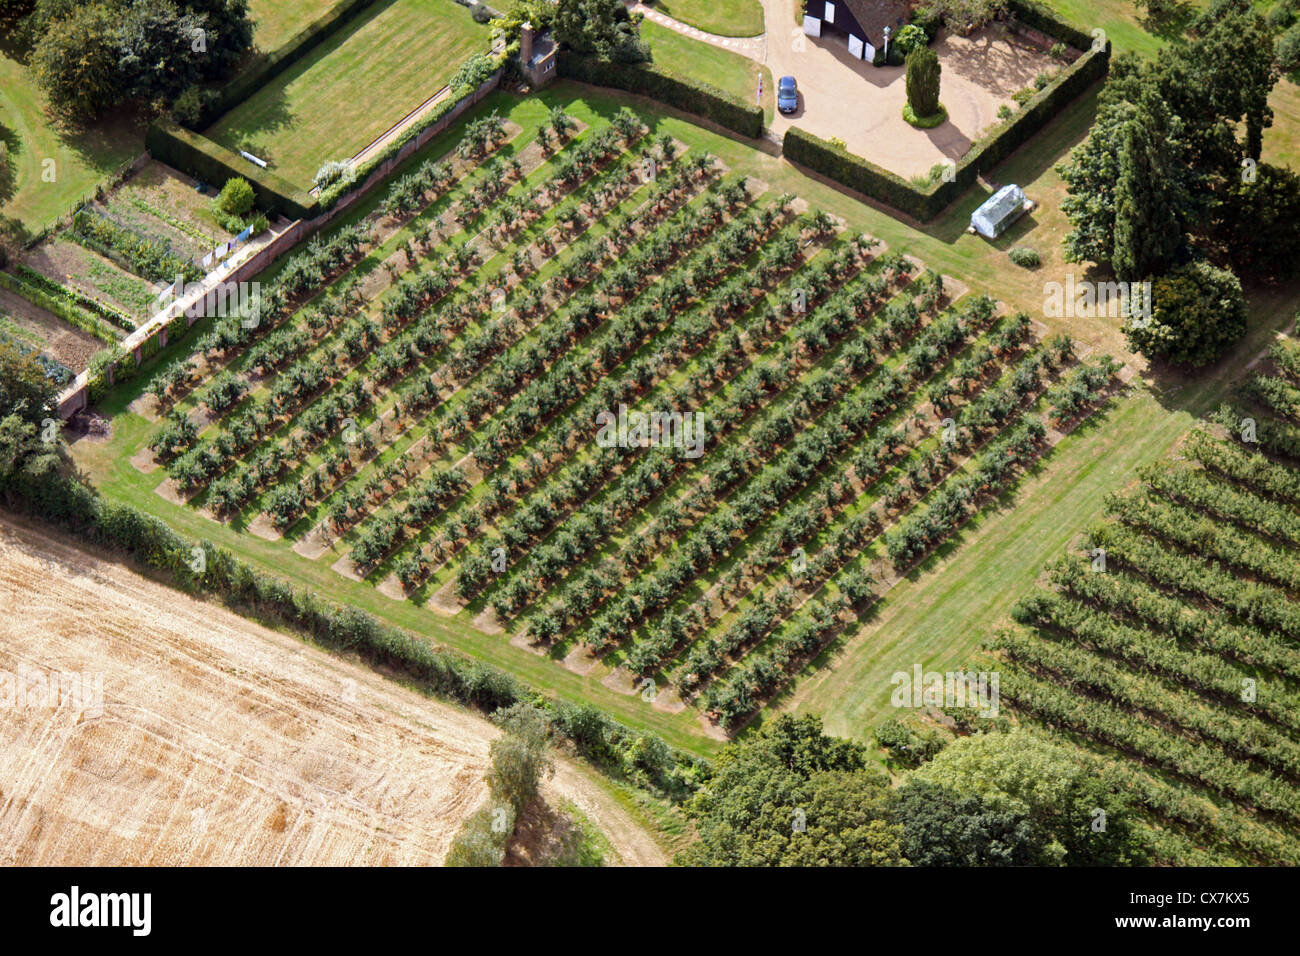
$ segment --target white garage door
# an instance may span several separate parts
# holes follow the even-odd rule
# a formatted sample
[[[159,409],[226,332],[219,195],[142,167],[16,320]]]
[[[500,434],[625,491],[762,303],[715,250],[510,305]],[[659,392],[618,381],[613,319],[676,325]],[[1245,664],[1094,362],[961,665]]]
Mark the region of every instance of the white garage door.
[[[863,40],[851,34],[848,38],[848,48],[850,53],[856,58],[862,59],[864,45]]]
[[[821,27],[822,21],[816,17],[805,15],[803,22],[803,30],[806,35],[814,37],[821,37]]]

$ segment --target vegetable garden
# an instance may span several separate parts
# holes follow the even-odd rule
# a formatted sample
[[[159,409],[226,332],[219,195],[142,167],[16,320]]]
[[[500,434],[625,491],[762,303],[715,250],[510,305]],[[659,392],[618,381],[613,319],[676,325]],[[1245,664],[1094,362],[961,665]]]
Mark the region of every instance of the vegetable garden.
[[[166,499],[267,545],[258,551],[308,560],[429,616],[451,617],[668,714],[692,710],[708,725],[735,732],[838,633],[854,626],[899,577],[950,542],[967,518],[1000,499],[1112,390],[1116,368],[1108,358],[1080,358],[1069,342],[880,242],[664,133],[627,108],[578,121],[558,107],[533,127],[478,111],[451,152],[421,158],[390,183],[376,209],[312,240],[262,282],[259,321],[217,319],[155,369],[132,409],[150,421],[131,460]],[[703,454],[668,445],[598,443],[597,415],[620,407],[703,416]]]

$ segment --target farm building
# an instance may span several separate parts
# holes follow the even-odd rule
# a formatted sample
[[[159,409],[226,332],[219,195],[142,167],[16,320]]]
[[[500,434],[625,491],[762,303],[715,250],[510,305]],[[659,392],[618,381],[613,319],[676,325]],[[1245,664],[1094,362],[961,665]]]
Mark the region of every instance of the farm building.
[[[845,35],[850,54],[857,58],[873,61],[877,48],[884,45],[886,27],[893,34],[905,24],[908,6],[905,0],[807,0],[803,24],[804,34],[820,38],[826,32]]]
[[[981,205],[972,213],[970,223],[972,228],[987,239],[992,239],[998,236],[1026,211],[1026,197],[1020,186],[1012,184],[1003,187]]]

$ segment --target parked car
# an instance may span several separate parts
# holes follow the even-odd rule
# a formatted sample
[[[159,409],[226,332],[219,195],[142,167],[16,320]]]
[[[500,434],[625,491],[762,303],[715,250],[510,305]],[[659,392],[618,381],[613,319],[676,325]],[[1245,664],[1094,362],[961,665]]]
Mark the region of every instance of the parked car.
[[[777,93],[777,107],[783,113],[793,113],[798,106],[798,94],[796,82],[794,76],[784,76],[779,79]]]

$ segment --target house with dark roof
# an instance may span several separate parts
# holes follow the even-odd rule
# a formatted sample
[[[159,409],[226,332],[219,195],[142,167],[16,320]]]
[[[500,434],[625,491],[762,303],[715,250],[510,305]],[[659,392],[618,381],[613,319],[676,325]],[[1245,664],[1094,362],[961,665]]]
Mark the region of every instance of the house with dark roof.
[[[885,40],[884,28],[889,27],[892,36],[905,24],[908,7],[906,0],[806,0],[803,32],[810,36],[843,35],[850,54],[857,58],[873,61],[878,47],[883,47]]]

